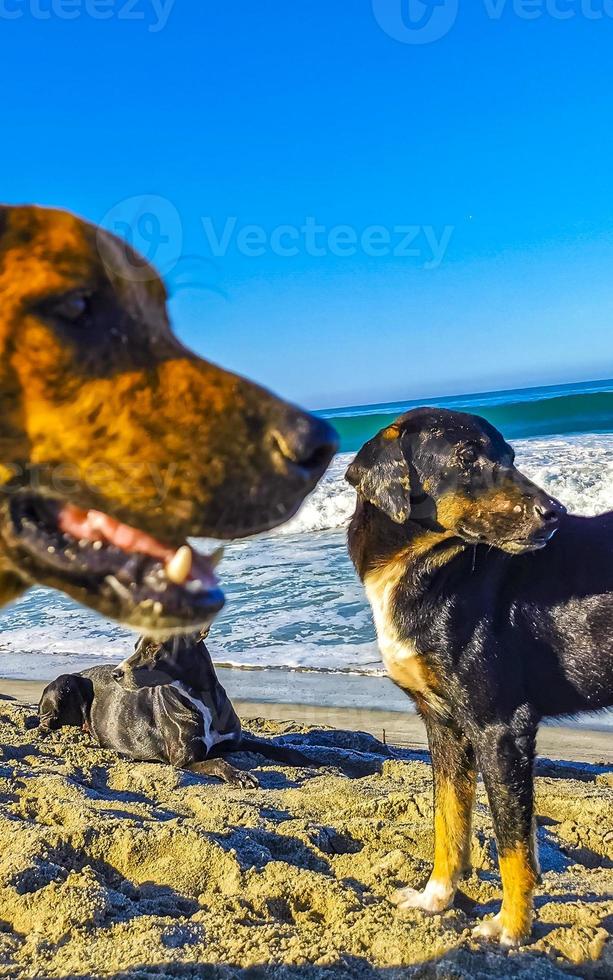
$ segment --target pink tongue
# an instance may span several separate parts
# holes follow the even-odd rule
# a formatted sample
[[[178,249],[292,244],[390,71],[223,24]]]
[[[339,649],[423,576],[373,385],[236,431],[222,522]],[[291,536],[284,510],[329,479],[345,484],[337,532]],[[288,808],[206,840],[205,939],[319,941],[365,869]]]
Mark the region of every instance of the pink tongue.
[[[175,554],[175,550],[167,547],[150,535],[114,519],[105,513],[94,510],[85,511],[67,503],[58,514],[58,525],[61,531],[65,532],[78,539],[85,539],[91,541],[103,541],[114,545],[125,552],[143,554],[160,560],[167,564]],[[218,586],[217,580],[207,559],[192,552],[192,565],[187,580],[199,581],[204,589],[210,590]]]
[[[166,547],[151,536],[116,520],[102,512],[94,510],[84,511],[68,503],[60,511],[57,524],[61,530],[77,538],[93,541],[100,540],[110,543],[127,552],[144,554],[167,561],[174,553],[173,549]]]

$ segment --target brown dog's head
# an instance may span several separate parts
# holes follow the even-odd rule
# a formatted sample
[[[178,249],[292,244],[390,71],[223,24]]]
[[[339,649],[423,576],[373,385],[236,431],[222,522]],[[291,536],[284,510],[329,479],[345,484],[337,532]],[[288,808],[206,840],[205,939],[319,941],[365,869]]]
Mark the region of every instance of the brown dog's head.
[[[198,358],[179,343],[168,324],[165,289],[157,276],[123,241],[67,213],[32,207],[0,207],[0,590],[7,599],[35,582],[58,588],[104,614],[150,632],[189,629],[208,622],[224,601],[209,563],[184,545],[187,535],[231,538],[269,529],[291,517],[322,475],[336,448],[336,434],[326,423],[298,410],[255,385]]]
[[[408,412],[366,444],[348,469],[347,479],[357,490],[360,497],[376,507],[396,523],[417,522],[426,529],[456,537],[471,545],[487,544],[513,554],[542,548],[557,530],[564,507],[521,474],[514,465],[514,452],[496,429],[481,417],[440,409],[423,408]]]

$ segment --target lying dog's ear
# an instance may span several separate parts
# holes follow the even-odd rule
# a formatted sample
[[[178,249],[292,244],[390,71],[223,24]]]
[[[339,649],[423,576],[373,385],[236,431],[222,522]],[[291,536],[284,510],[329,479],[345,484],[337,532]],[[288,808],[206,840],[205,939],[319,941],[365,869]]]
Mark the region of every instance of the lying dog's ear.
[[[411,508],[410,477],[409,467],[405,457],[398,428],[393,425],[383,430],[364,445],[346,472],[346,479],[357,491],[359,495],[381,510],[397,523],[404,523],[409,517]]]

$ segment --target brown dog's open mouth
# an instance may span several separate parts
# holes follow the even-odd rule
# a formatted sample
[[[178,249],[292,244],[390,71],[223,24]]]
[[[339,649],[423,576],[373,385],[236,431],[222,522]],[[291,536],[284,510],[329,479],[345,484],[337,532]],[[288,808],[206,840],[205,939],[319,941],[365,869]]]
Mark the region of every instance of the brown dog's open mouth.
[[[11,551],[19,560],[20,567],[37,581],[61,589],[103,614],[151,632],[186,629],[208,624],[224,605],[224,597],[214,572],[220,555],[204,556],[196,552],[185,542],[173,549],[137,528],[126,525],[99,511],[85,510],[30,493],[19,495],[11,500],[8,542]]]

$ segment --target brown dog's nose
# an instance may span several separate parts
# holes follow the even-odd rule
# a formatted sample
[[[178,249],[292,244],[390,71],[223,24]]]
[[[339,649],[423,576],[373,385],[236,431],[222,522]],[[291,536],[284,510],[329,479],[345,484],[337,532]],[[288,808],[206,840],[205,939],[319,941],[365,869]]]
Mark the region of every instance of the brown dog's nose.
[[[286,461],[301,469],[307,478],[321,475],[338,449],[338,436],[335,430],[323,419],[295,410],[288,410],[272,431],[271,435],[275,449],[279,451]]]
[[[551,526],[558,522],[561,517],[566,513],[566,508],[560,503],[552,498],[547,498],[536,504],[534,508],[535,512],[541,521],[549,526]]]
[[[112,676],[114,680],[120,682],[123,678],[125,673],[122,668],[117,668],[112,671]]]

